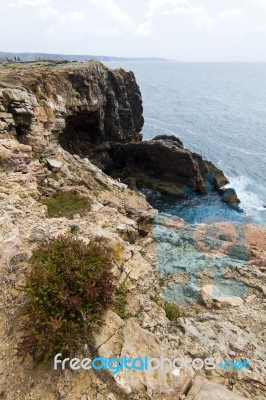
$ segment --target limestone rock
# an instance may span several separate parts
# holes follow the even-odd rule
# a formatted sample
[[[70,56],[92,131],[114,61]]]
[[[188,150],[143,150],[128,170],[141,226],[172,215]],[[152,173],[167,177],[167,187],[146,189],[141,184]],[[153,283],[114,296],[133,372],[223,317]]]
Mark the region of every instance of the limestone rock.
[[[233,307],[237,307],[241,306],[244,302],[242,298],[237,296],[229,296],[222,292],[222,289],[218,287],[217,288],[212,285],[207,285],[203,287],[202,287],[199,293],[199,295],[204,304],[209,308],[213,306],[217,307],[217,308],[233,306]]]
[[[193,385],[187,396],[186,395],[185,400],[207,400],[205,399],[212,400],[245,400],[245,397],[241,396],[230,391],[223,386],[219,384],[212,382],[207,381],[207,380],[200,377],[196,377],[193,382]]]
[[[18,172],[27,171],[27,168],[31,161],[32,154],[32,150],[31,146],[27,146],[9,138],[1,139],[0,148],[0,170],[4,172]]]
[[[119,317],[111,312],[108,312],[105,318],[105,323],[102,329],[100,330],[95,338],[98,355],[108,358],[114,356],[118,358],[126,356],[130,359],[147,356],[152,358],[169,357],[169,351],[165,345],[161,342],[151,333],[141,328],[133,319],[129,319],[125,324]],[[159,369],[139,371],[129,371],[124,369],[112,377],[119,389],[126,395],[134,399],[138,398],[139,393],[146,393],[147,399],[156,399],[161,400],[168,397],[174,400],[178,400],[180,395],[182,395],[188,387],[192,378],[192,372],[186,369],[182,370],[179,376],[173,375],[173,370],[169,369],[169,364],[166,363],[164,370]],[[111,371],[107,372],[111,375]]]
[[[62,162],[59,161],[55,159],[47,159],[47,165],[50,170],[54,172],[59,172],[61,170],[62,166]]]

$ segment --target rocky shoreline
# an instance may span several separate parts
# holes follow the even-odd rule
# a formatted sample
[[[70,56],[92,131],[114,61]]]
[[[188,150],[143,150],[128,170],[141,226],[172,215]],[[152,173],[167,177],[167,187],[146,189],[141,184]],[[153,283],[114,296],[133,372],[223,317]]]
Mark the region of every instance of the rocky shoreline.
[[[144,196],[132,189],[144,187],[179,196],[184,194],[184,187],[198,194],[206,193],[206,178],[212,179],[215,190],[235,204],[237,200],[234,193],[227,193],[222,189],[228,182],[221,171],[200,156],[185,149],[179,139],[160,136],[151,141],[143,141],[141,135],[143,123],[141,95],[133,74],[120,70],[112,71],[98,62],[70,65],[50,64],[19,65],[12,68],[0,66],[0,240],[1,253],[0,266],[1,278],[0,322],[2,335],[0,339],[0,397],[7,399],[63,399],[96,400],[152,399],[201,400],[208,396],[213,399],[265,399],[265,339],[263,335],[265,320],[266,230],[262,227],[226,223],[216,226],[200,225],[196,228],[173,216],[161,215],[148,204]],[[122,371],[114,377],[109,371],[95,372],[54,371],[51,364],[36,366],[30,358],[18,363],[15,349],[19,336],[17,310],[23,300],[17,286],[23,282],[30,255],[37,244],[61,233],[71,233],[87,242],[98,236],[117,255],[112,266],[117,283],[126,282],[127,288],[126,318],[122,319],[112,311],[106,312],[104,325],[94,336],[94,355],[99,357],[148,355],[152,357],[190,358],[250,359],[251,369],[199,371],[182,369],[179,375],[168,369],[154,373]],[[42,200],[57,193],[71,191],[89,200],[91,207],[85,216],[49,218]],[[172,301],[189,280],[197,287],[194,294],[196,301],[178,301],[180,315],[174,321],[169,320],[161,303],[166,297]],[[246,293],[221,298],[211,291],[214,271],[222,272],[225,282],[236,280],[246,286]],[[190,275],[191,268],[198,273]]]
[[[185,187],[198,194],[206,194],[209,179],[213,184],[213,188],[221,194],[224,201],[236,205],[239,201],[233,189],[227,190],[222,188],[229,183],[222,171],[199,155],[184,148],[183,144],[179,139],[169,136],[157,136],[152,140],[143,142],[141,132],[144,121],[141,94],[133,74],[120,70],[110,70],[99,63],[91,63],[88,68],[76,67],[58,67],[48,71],[40,67],[37,74],[32,74],[25,68],[22,73],[2,74],[6,80],[0,92],[0,129],[13,133],[21,143],[32,146],[34,152],[43,155],[47,146],[53,143],[58,143],[66,150],[81,157],[87,157],[107,174],[126,182],[133,188],[147,188],[182,197]],[[17,83],[12,85],[12,80]]]

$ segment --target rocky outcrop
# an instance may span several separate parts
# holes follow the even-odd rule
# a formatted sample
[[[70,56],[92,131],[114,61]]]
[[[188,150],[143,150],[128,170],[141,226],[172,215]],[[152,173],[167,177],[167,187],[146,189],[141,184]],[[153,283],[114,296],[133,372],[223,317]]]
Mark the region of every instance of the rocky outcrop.
[[[240,203],[240,201],[237,196],[236,190],[232,188],[224,189],[226,188],[221,188],[219,191],[219,193],[222,197],[222,201],[227,204],[234,205],[236,205]]]
[[[212,181],[215,191],[228,183],[222,171],[198,155],[184,148],[182,142],[173,136],[159,135],[151,141],[142,141],[141,131],[144,121],[141,94],[133,73],[120,69],[112,71],[99,63],[91,62],[81,65],[63,65],[44,67],[36,67],[34,75],[23,65],[11,72],[0,71],[2,83],[0,91],[0,132],[7,132],[12,134],[22,143],[32,146],[35,153],[45,155],[46,146],[58,143],[69,152],[83,157],[87,157],[108,174],[129,183],[131,187],[147,188],[178,196],[186,194],[186,188],[201,195],[207,192],[208,181]],[[236,199],[227,193],[223,195],[224,201],[231,203]]]
[[[115,314],[109,311],[106,315],[106,322],[95,338],[97,351],[99,357],[111,358],[113,354],[117,354],[119,359],[125,356],[132,360],[137,353],[139,356],[144,355],[152,359],[156,353],[156,358],[164,358],[173,356],[173,352],[169,351],[166,345],[158,340],[154,334],[144,329],[132,319],[128,319],[126,323]],[[129,398],[137,399],[140,393],[145,393],[147,397],[156,400],[170,399],[178,400],[183,393],[186,392],[190,385],[194,374],[192,370],[181,370],[179,375],[174,375],[170,367],[166,362],[164,368],[159,369],[138,371],[138,374],[125,369],[115,376],[112,377],[120,391]],[[107,374],[107,379],[111,377],[110,370]]]
[[[19,141],[33,146],[35,152],[42,152],[51,141],[59,142],[65,148],[73,153],[89,157],[92,153],[92,148],[107,141],[118,141],[139,140],[143,123],[141,95],[133,73],[121,69],[112,71],[99,63],[91,62],[81,65],[47,67],[47,65],[36,67],[34,75],[24,64],[15,71],[0,70],[1,87],[0,92],[0,132],[9,132],[15,135]]]
[[[134,188],[147,188],[169,194],[179,196],[186,195],[188,189],[199,194],[205,194],[208,189],[208,181],[213,182],[215,190],[228,183],[228,181],[220,170],[211,163],[205,160],[199,155],[191,152],[183,147],[182,143],[177,138],[163,137],[159,136],[150,141],[134,142],[123,144],[113,144],[108,151],[107,156],[100,165],[106,173],[116,178],[120,178]]]
[[[242,400],[243,397],[236,395],[220,385],[215,383],[211,383],[201,377],[197,377],[194,382],[193,385],[186,398],[186,400],[204,400],[207,398],[210,400],[224,400],[222,399],[231,400]]]

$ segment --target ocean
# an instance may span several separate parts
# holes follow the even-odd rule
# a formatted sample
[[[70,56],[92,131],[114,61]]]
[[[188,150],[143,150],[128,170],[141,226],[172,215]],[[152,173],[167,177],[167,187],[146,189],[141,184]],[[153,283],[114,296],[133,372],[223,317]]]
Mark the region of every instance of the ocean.
[[[141,91],[143,100],[145,124],[142,132],[145,139],[150,139],[159,134],[174,134],[183,141],[185,147],[200,154],[223,170],[241,201],[242,213],[223,204],[217,196],[194,197],[183,200],[178,200],[158,194],[152,194],[151,203],[162,211],[170,212],[183,218],[191,223],[203,222],[210,216],[216,215],[221,220],[234,220],[266,225],[266,63],[194,63],[172,62],[109,62],[105,64],[112,68],[120,67],[134,72]]]

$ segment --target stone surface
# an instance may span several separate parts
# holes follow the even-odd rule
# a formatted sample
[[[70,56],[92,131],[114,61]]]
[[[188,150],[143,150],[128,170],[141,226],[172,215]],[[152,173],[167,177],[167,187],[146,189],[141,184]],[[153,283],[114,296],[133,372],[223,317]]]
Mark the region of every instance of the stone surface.
[[[143,329],[131,318],[125,323],[114,314],[110,312],[106,316],[104,327],[98,332],[95,338],[98,356],[109,358],[115,354],[118,359],[126,356],[130,359],[147,356],[151,358],[169,357],[169,351],[165,345],[161,342],[151,333]],[[179,376],[174,375],[167,362],[164,369],[141,371],[129,371],[125,369],[121,371],[116,375],[112,376],[120,389],[126,396],[132,396],[129,398],[138,398],[139,393],[143,392],[147,394],[147,398],[157,399],[170,398],[177,400],[187,389],[192,379],[193,373],[187,370],[182,370]],[[112,374],[109,370],[107,374]]]
[[[35,366],[30,356],[23,361],[16,358],[15,351],[19,338],[20,319],[17,312],[23,299],[17,288],[22,284],[29,267],[28,259],[37,245],[63,233],[74,235],[87,243],[96,237],[107,246],[113,256],[112,270],[117,284],[123,283],[127,289],[127,302],[124,320],[110,310],[105,316],[106,323],[95,340],[94,353],[115,355],[143,353],[174,357],[214,357],[218,360],[246,358],[250,361],[251,371],[201,371],[202,376],[223,385],[218,388],[204,381],[192,396],[232,396],[225,387],[232,388],[244,398],[259,400],[265,399],[265,336],[264,331],[266,311],[265,288],[266,228],[238,223],[207,223],[192,226],[174,216],[158,214],[146,201],[145,197],[103,173],[84,154],[95,156],[95,149],[101,153],[103,163],[114,142],[119,148],[132,144],[165,150],[164,157],[170,152],[176,164],[174,153],[185,154],[184,171],[191,166],[196,175],[187,175],[190,186],[199,184],[196,178],[207,173],[213,176],[215,187],[223,186],[224,177],[221,171],[212,172],[213,166],[199,156],[184,149],[179,139],[156,137],[152,145],[142,144],[139,133],[143,124],[141,96],[133,75],[120,70],[112,71],[97,63],[74,64],[53,67],[40,63],[38,67],[21,64],[10,70],[0,65],[1,88],[0,93],[0,352],[0,380],[1,396],[9,400],[31,399],[148,400],[184,400],[194,374],[185,370],[178,376],[166,371],[157,375],[121,375],[114,379],[111,373],[101,374],[92,370],[78,373],[54,371],[51,364]],[[208,309],[197,300],[200,289],[213,284],[214,272],[219,273],[225,282],[233,279],[246,285],[247,293],[243,295],[244,303],[236,307],[212,307]],[[82,217],[75,215],[73,221],[66,218],[48,218],[47,209],[42,203],[42,196],[51,196],[59,190],[73,191],[87,198],[92,205],[91,210]],[[176,295],[185,294],[188,283],[192,285],[192,302],[178,301],[179,317],[172,322],[166,317],[163,300],[170,293],[176,302]],[[47,159],[54,159],[62,163],[62,168],[55,174],[47,168]],[[80,351],[86,353],[90,350],[85,347]]]
[[[62,162],[59,161],[54,159],[47,159],[47,164],[49,169],[54,172],[59,172],[62,167]]]
[[[205,399],[212,400],[245,400],[245,397],[236,394],[228,390],[223,386],[213,382],[208,382],[207,380],[197,376],[193,382],[193,385],[187,396],[186,395],[185,400],[207,400]]]
[[[222,201],[227,204],[232,205],[236,205],[240,203],[240,202],[237,196],[235,189],[231,188],[228,188],[221,191],[222,195]]]
[[[147,188],[164,193],[179,196],[186,194],[188,189],[199,194],[204,194],[207,190],[205,177],[207,173],[212,177],[215,190],[229,182],[222,172],[211,163],[203,159],[197,154],[191,152],[183,147],[182,143],[179,139],[165,136],[160,136],[150,141],[134,142],[123,144],[113,144],[107,153],[110,156],[104,160],[100,166],[103,167],[104,171],[114,177],[118,177],[126,182],[130,182],[130,186],[143,188]]]
[[[207,285],[203,287],[202,287],[199,293],[200,298],[207,307],[210,308],[213,306],[218,308],[227,307],[234,306],[232,307],[237,307],[241,306],[244,302],[242,298],[237,296],[231,296],[225,295],[227,294],[223,292],[223,288],[218,287],[220,286],[215,287],[212,285]]]

